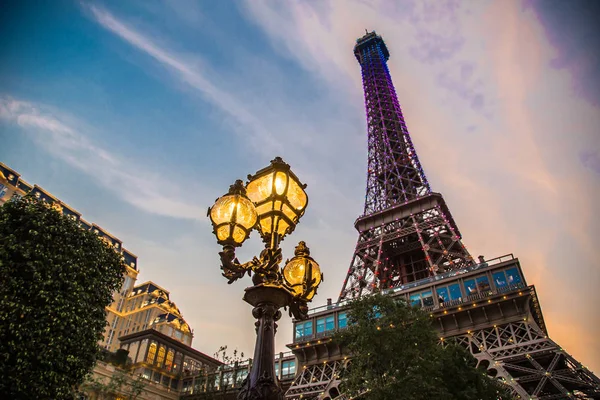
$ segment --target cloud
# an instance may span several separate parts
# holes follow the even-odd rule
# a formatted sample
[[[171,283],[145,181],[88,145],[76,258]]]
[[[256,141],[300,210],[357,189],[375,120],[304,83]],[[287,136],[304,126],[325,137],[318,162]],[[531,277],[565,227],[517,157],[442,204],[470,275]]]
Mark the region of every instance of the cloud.
[[[593,151],[587,150],[580,153],[580,160],[583,165],[587,168],[600,175],[600,151]]]
[[[222,90],[212,83],[215,79],[208,78],[202,71],[197,58],[193,61],[187,60],[172,50],[158,44],[148,36],[139,32],[107,11],[90,4],[89,9],[95,19],[100,25],[140,51],[151,57],[172,73],[180,80],[198,91],[204,99],[216,106],[223,112],[234,118],[237,123],[244,126],[244,135],[249,133],[255,137],[250,143],[262,144],[262,146],[256,146],[255,150],[263,152],[277,150],[279,146],[270,133],[264,126],[261,121],[233,96]]]
[[[186,191],[181,188],[174,188],[168,192],[155,190],[162,179],[158,174],[153,174],[146,168],[139,165],[135,165],[93,142],[84,134],[82,129],[65,120],[70,119],[46,106],[25,101],[17,100],[7,96],[0,96],[0,121],[15,124],[32,135],[36,143],[46,150],[93,178],[98,182],[113,191],[124,200],[134,206],[149,213],[178,218],[204,220],[205,210],[180,195]]]
[[[304,3],[247,0],[244,5],[248,18],[268,35],[275,51],[293,60],[339,96],[333,98],[341,104],[352,102],[360,85],[359,71],[351,51],[353,43],[348,39],[359,37],[366,27],[382,35],[391,53],[389,66],[404,114],[422,163],[434,190],[443,192],[471,251],[488,257],[513,252],[519,256],[529,282],[537,285],[543,308],[552,310],[547,319],[552,337],[583,362],[590,363],[589,352],[563,330],[552,330],[573,311],[567,305],[574,289],[582,297],[599,299],[590,282],[599,275],[590,265],[596,265],[597,252],[593,239],[598,237],[597,218],[593,201],[600,195],[598,183],[581,173],[581,164],[594,171],[597,166],[597,154],[583,149],[597,149],[598,109],[570,97],[570,76],[551,66],[555,54],[542,34],[540,25],[531,11],[523,11],[516,2],[425,2],[359,1]],[[584,314],[594,310],[584,306],[580,314],[570,319],[572,330],[591,331],[596,327]]]

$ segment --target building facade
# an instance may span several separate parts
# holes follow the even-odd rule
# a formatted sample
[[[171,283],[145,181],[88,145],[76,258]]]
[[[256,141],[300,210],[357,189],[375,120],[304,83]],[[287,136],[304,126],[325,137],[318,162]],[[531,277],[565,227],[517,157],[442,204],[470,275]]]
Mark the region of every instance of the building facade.
[[[113,303],[106,308],[107,314],[107,325],[101,346],[110,351],[115,351],[120,348],[119,337],[131,333],[152,328],[173,338],[188,346],[192,344],[193,333],[177,307],[169,298],[170,292],[152,282],[148,282],[135,286],[139,272],[137,262],[137,256],[125,248],[121,240],[96,224],[90,223],[83,219],[80,213],[39,186],[30,184],[23,180],[18,173],[0,162],[0,206],[12,198],[17,198],[30,194],[41,200],[49,203],[64,214],[77,221],[83,229],[91,230],[123,256],[126,269],[123,285],[120,290],[113,294]]]

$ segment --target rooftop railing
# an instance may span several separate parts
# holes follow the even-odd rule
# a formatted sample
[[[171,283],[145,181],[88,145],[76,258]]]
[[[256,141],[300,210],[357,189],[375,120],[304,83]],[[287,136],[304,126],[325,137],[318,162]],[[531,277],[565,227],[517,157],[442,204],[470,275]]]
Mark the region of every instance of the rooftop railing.
[[[393,288],[386,289],[381,293],[386,294],[393,294],[447,278],[461,275],[470,272],[482,269],[509,261],[515,260],[515,256],[512,253],[487,260],[482,263],[474,264],[458,270],[450,271],[427,278],[412,282]],[[334,310],[338,308],[342,308],[349,303],[350,300],[345,300],[334,304],[321,306],[313,308],[308,311],[309,316],[323,311]]]

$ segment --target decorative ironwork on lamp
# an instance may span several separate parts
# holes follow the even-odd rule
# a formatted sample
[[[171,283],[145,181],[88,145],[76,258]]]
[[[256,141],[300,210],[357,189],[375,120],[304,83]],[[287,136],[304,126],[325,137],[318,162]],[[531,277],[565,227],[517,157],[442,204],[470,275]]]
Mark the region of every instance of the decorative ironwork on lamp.
[[[221,269],[229,284],[242,277],[247,273],[252,276],[253,286],[245,289],[244,300],[253,306],[253,314],[257,321],[257,338],[252,369],[241,389],[238,399],[251,400],[266,399],[278,400],[283,399],[283,393],[274,374],[274,335],[277,321],[281,316],[280,308],[289,308],[289,314],[300,320],[307,318],[308,306],[323,279],[318,263],[311,256],[305,242],[301,241],[295,249],[295,256],[280,269],[282,254],[279,245],[286,235],[292,233],[307,208],[308,197],[305,191],[306,185],[301,183],[290,167],[280,157],[276,157],[269,166],[247,177],[249,181],[245,187],[241,180],[237,180],[226,195],[220,197],[208,211],[218,243],[224,247],[221,253]],[[259,232],[266,246],[260,255],[245,263],[240,263],[235,255],[235,248],[241,246],[254,228]]]

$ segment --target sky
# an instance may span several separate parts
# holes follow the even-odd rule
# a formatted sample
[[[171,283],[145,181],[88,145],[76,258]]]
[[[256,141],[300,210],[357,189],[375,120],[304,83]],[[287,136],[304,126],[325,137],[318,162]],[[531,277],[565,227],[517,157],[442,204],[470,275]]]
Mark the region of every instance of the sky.
[[[366,127],[360,68],[353,55],[354,42],[367,29],[382,35],[390,51],[389,67],[411,136],[432,189],[443,194],[471,254],[490,258],[512,253],[520,259],[528,284],[535,284],[550,336],[591,370],[600,373],[600,276],[598,198],[600,194],[600,82],[599,3],[592,0],[459,1],[361,0],[304,1],[174,1],[142,0],[94,2],[2,1],[0,20],[0,160],[21,174],[24,180],[41,186],[123,241],[124,246],[139,256],[140,282],[151,280],[166,288],[195,332],[193,346],[211,356],[222,344],[251,356],[255,337],[250,307],[240,299],[250,279],[229,285],[219,272],[218,250],[205,210],[235,181],[266,166],[276,156],[281,156],[308,187],[309,206],[296,231],[283,242],[284,259],[293,256],[293,247],[303,239],[326,276],[312,305],[317,306],[339,295],[358,237],[352,223],[363,211],[367,160]],[[276,349],[283,352],[292,340],[291,320],[285,315],[279,323]],[[244,262],[260,251],[260,240],[254,233],[237,254]]]

